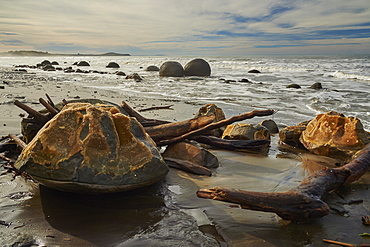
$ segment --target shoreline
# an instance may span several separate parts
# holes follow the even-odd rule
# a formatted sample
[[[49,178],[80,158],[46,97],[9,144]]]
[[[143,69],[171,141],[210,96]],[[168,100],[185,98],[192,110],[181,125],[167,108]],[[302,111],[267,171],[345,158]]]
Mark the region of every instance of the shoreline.
[[[193,175],[179,170],[172,169],[164,180],[143,190],[113,195],[91,196],[72,194],[50,190],[31,181],[26,181],[21,177],[12,178],[12,174],[1,173],[0,180],[1,195],[0,204],[0,220],[11,223],[10,227],[0,226],[0,235],[9,237],[0,241],[1,244],[11,244],[17,239],[26,242],[34,241],[36,245],[125,246],[155,243],[159,246],[171,246],[181,243],[194,243],[195,239],[203,246],[214,246],[214,238],[223,246],[328,246],[322,243],[323,238],[334,239],[357,244],[370,242],[357,235],[368,230],[361,222],[361,217],[370,211],[369,173],[357,182],[344,187],[338,193],[329,194],[325,199],[330,202],[331,213],[324,217],[305,224],[299,224],[281,221],[275,214],[241,209],[238,205],[198,198],[195,193],[199,188],[209,188],[217,186],[255,191],[283,191],[295,187],[309,172],[310,168],[297,159],[279,158],[278,154],[284,154],[278,144],[278,136],[274,135],[268,155],[264,155],[218,150],[209,150],[219,158],[220,167],[212,170],[213,175],[209,177]],[[57,76],[44,78],[41,73],[21,73],[10,69],[3,73],[4,89],[0,89],[1,98],[0,111],[4,117],[0,122],[0,135],[6,135],[10,132],[20,133],[20,114],[27,114],[12,103],[17,99],[37,110],[45,108],[37,102],[40,97],[45,98],[46,92],[55,103],[76,98],[97,98],[119,104],[123,100],[136,110],[153,106],[174,105],[171,110],[167,109],[142,112],[144,117],[172,121],[180,121],[192,118],[203,104],[189,104],[185,102],[142,97],[135,93],[124,95],[117,91],[84,86],[78,82],[60,80]],[[318,158],[318,168],[331,165]],[[309,162],[314,159],[308,155],[301,154],[297,155]],[[360,199],[364,201],[355,205],[348,202]],[[253,120],[260,122],[265,118],[257,118]]]

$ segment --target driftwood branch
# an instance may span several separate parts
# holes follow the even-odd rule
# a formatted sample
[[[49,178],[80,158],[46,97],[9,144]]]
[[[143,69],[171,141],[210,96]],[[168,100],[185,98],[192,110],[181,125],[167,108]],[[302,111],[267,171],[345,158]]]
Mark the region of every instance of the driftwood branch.
[[[159,125],[163,124],[170,123],[169,121],[158,120],[154,119],[149,119],[144,117],[128,105],[126,102],[122,101],[121,106],[126,113],[131,117],[135,117],[144,127],[151,126]]]
[[[50,120],[50,118],[48,116],[41,113],[24,104],[17,100],[16,101],[15,99],[14,104],[25,111],[30,115],[33,116],[36,121],[41,123],[44,124]]]
[[[199,165],[195,163],[185,160],[176,159],[174,158],[164,157],[164,159],[167,165],[174,168],[192,173],[198,175],[203,175],[210,176],[212,175],[211,171],[207,168]]]
[[[276,111],[270,109],[268,110],[256,110],[246,113],[239,115],[234,116],[230,118],[206,125],[206,126],[199,129],[194,130],[185,134],[168,140],[164,140],[156,143],[159,146],[163,146],[175,143],[182,141],[186,139],[190,139],[195,136],[203,134],[211,130],[219,128],[223,126],[231,124],[238,121],[242,121],[248,119],[258,116],[266,116],[274,114],[275,112]]]
[[[56,106],[52,100],[49,96],[48,94],[45,94],[48,100],[48,102],[55,110],[59,111],[59,110]]]
[[[170,123],[160,125],[145,127],[145,130],[151,137],[155,142],[172,138],[183,135],[194,130],[204,127],[211,123],[215,120],[215,115],[209,115],[207,116],[201,116],[180,122]]]
[[[201,189],[197,192],[197,196],[203,198],[211,199],[240,204],[242,208],[246,209],[269,212],[274,212],[283,219],[297,221],[307,221],[316,218],[323,217],[329,213],[329,206],[324,202],[321,199],[325,194],[345,184],[353,182],[359,179],[363,174],[367,172],[370,166],[370,143],[349,163],[341,168],[327,168],[320,170],[304,179],[298,186],[289,191],[268,193],[262,192],[256,192],[222,188],[218,187],[210,189]]]
[[[213,136],[209,136],[199,135],[201,136],[195,136],[190,139],[194,140],[199,143],[210,145],[214,147],[229,150],[240,150],[255,151],[259,151],[264,148],[270,144],[270,141],[266,139],[254,140],[230,140],[219,138]]]
[[[168,105],[166,106],[157,106],[146,108],[144,108],[137,111],[141,112],[154,110],[167,109],[173,110],[171,107],[174,105]]]
[[[58,115],[59,110],[58,112],[55,108],[42,98],[39,98],[39,102],[49,111],[52,117],[54,117],[57,113]]]
[[[13,134],[9,134],[8,136],[22,149],[24,149],[25,148],[27,144],[20,139],[20,138]]]

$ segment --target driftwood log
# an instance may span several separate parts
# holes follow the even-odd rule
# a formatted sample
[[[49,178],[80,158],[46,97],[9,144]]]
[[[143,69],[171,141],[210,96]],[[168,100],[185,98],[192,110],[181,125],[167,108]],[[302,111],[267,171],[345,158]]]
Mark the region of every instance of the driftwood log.
[[[351,162],[340,168],[328,168],[322,169],[307,177],[296,187],[291,190],[283,192],[256,192],[216,187],[209,189],[201,189],[197,191],[197,196],[203,198],[218,200],[233,203],[240,204],[243,209],[247,209],[275,213],[285,220],[300,221],[308,221],[315,218],[323,217],[329,213],[329,207],[321,198],[327,193],[343,185],[356,181],[367,172],[370,166],[370,143],[361,150],[361,152]]]
[[[234,116],[230,118],[222,120],[217,122],[211,123],[203,127],[189,132],[180,136],[174,137],[174,138],[161,141],[157,142],[158,147],[159,146],[163,146],[179,142],[188,139],[190,139],[195,136],[201,135],[208,132],[208,131],[222,127],[233,123],[238,121],[242,121],[248,119],[250,119],[257,116],[268,116],[274,114],[275,112],[276,111],[270,109],[268,110],[254,110],[250,112],[239,115]]]
[[[164,159],[167,165],[170,167],[185,171],[198,175],[202,175],[211,176],[212,174],[212,172],[207,168],[203,166],[197,164],[190,161],[177,159],[174,158],[164,157]]]
[[[230,150],[259,151],[270,144],[270,140],[265,139],[255,140],[231,140],[219,138],[212,136],[208,136],[201,135],[197,136],[191,137],[191,139],[196,141],[196,142],[213,146],[213,147],[223,149]]]
[[[163,124],[154,126],[145,127],[145,131],[150,135],[153,140],[157,143],[162,140],[166,140],[180,136],[192,131],[199,129],[215,121],[215,115],[209,115],[207,116],[201,116],[187,120],[179,122]]]
[[[143,126],[144,127],[153,126],[170,123],[169,121],[159,120],[153,119],[149,119],[144,117],[127,104],[125,101],[122,101],[121,106],[126,113],[131,117],[135,117]]]

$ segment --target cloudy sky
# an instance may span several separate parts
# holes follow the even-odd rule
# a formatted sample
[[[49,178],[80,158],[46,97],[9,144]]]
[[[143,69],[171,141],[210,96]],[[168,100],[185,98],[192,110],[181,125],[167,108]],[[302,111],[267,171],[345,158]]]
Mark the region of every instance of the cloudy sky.
[[[107,1],[97,0],[12,0],[0,0],[0,52],[12,50],[32,50],[69,53],[102,53],[111,51],[139,55],[153,55],[157,54],[176,55],[227,55],[238,56],[261,54],[370,54],[370,0],[200,0],[111,0]]]

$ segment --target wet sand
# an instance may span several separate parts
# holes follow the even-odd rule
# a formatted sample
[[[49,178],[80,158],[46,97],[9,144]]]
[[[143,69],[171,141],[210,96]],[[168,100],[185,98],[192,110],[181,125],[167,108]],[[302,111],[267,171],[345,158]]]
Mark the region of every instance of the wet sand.
[[[0,221],[0,245],[9,246],[17,242],[33,244],[37,246],[220,246],[331,246],[321,240],[325,238],[355,244],[370,243],[370,239],[362,237],[358,234],[370,231],[369,227],[362,225],[361,216],[370,214],[369,173],[353,184],[341,188],[338,192],[331,193],[324,198],[331,208],[330,214],[322,218],[306,223],[295,223],[284,221],[274,214],[240,209],[238,205],[198,198],[195,193],[199,188],[211,188],[217,186],[255,191],[283,191],[293,188],[309,173],[326,166],[333,166],[332,160],[302,153],[298,155],[300,159],[278,158],[286,153],[279,148],[277,136],[273,136],[268,155],[218,150],[211,150],[219,159],[220,167],[214,170],[211,177],[199,176],[172,169],[164,180],[151,186],[130,192],[105,195],[82,195],[56,191],[44,187],[35,182],[27,180],[19,176],[13,179],[13,174],[5,172],[4,168],[0,168]],[[8,83],[0,92],[2,101],[1,106],[0,135],[11,133],[20,133],[21,110],[12,104],[16,98],[36,109],[43,109],[37,99],[48,93],[55,102],[78,98],[96,98],[110,101],[119,104],[123,100],[137,109],[148,107],[173,104],[172,110],[155,110],[141,113],[146,117],[172,121],[181,121],[192,117],[201,105],[192,105],[181,102],[168,102],[157,99],[142,98],[137,95],[126,96],[113,91],[97,90],[55,80],[45,80],[37,75],[11,72],[3,75],[2,79]]]

